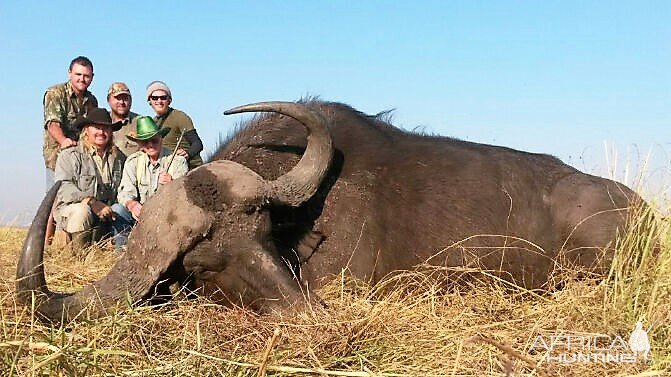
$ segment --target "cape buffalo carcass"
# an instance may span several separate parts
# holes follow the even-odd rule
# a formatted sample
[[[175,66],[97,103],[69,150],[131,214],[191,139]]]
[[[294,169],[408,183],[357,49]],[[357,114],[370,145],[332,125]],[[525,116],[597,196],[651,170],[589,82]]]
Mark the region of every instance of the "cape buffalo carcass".
[[[479,267],[529,288],[542,287],[558,266],[569,264],[600,272],[609,264],[616,232],[624,227],[630,203],[639,197],[627,187],[613,181],[585,174],[550,156],[443,137],[425,136],[403,131],[385,122],[384,116],[368,116],[342,104],[310,100],[297,102],[271,102],[248,105],[230,110],[226,113],[267,112],[254,117],[216,152],[213,160],[166,186],[146,203],[141,219],[131,234],[127,250],[107,276],[73,294],[52,293],[47,287],[42,264],[44,228],[57,186],[45,198],[27,235],[17,270],[17,296],[26,304],[35,296],[37,312],[48,319],[69,319],[88,306],[92,316],[103,315],[118,302],[138,302],[152,297],[159,282],[186,281],[199,291],[218,299],[262,311],[315,297],[309,293],[345,268],[352,276],[375,282],[391,272],[421,265]]]

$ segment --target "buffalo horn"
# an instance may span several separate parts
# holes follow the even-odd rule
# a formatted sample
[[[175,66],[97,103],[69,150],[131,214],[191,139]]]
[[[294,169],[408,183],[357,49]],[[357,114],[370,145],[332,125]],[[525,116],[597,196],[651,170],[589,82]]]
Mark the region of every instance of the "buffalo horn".
[[[263,102],[245,105],[228,110],[223,114],[227,115],[246,112],[273,112],[285,115],[295,119],[304,125],[307,130],[307,147],[300,161],[291,170],[274,181],[268,182],[271,199],[275,202],[293,206],[299,206],[313,196],[324,178],[333,154],[333,149],[331,137],[327,127],[327,122],[321,115],[302,104],[290,102]]]
[[[17,277],[16,286],[19,300],[27,304],[30,302],[33,292],[37,294],[49,294],[46,282],[43,263],[44,241],[46,234],[46,229],[51,209],[57,193],[61,185],[61,181],[57,181],[48,192],[42,202],[30,227],[21,252],[17,270]]]

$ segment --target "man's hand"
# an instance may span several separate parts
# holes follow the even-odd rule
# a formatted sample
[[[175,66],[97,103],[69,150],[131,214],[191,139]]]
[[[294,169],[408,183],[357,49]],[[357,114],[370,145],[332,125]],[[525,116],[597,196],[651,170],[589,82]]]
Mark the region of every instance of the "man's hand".
[[[115,214],[110,206],[106,205],[99,211],[101,212],[97,213],[101,220],[109,221],[114,220],[115,220]]]
[[[138,201],[132,200],[126,204],[126,206],[131,213],[133,217],[136,221],[139,221],[140,211],[141,213],[142,205]]]
[[[47,129],[49,133],[55,141],[57,141],[60,146],[60,149],[65,149],[77,145],[76,141],[66,137],[63,132],[60,123],[55,121],[50,121],[47,125]]]
[[[115,220],[115,215],[110,206],[106,205],[106,204],[95,199],[89,199],[88,204],[94,213],[102,220]]]
[[[188,159],[188,155],[187,151],[181,148],[179,148],[178,150],[177,148],[176,154],[184,157]]]
[[[163,185],[172,181],[172,176],[168,173],[164,172],[160,172],[159,174],[158,183]]]
[[[69,138],[64,138],[59,142],[60,146],[60,149],[65,149],[77,145],[77,142]]]

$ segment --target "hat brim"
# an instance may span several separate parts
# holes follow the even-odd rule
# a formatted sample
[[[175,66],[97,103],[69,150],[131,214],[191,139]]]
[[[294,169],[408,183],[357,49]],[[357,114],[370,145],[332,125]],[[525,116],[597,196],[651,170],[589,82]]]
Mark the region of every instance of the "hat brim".
[[[134,142],[141,142],[149,140],[153,138],[154,136],[159,135],[162,137],[164,137],[170,132],[171,128],[169,127],[163,127],[157,131],[152,133],[134,136],[128,135],[126,135],[126,138]]]
[[[108,98],[111,97],[115,97],[122,94],[125,94],[131,96],[130,91],[121,91],[117,92],[113,92],[108,94]]]
[[[81,131],[85,127],[89,125],[98,125],[111,126],[113,131],[117,131],[121,129],[123,125],[123,121],[119,121],[114,123],[98,122],[94,121],[84,118],[79,118],[73,123],[73,127]]]

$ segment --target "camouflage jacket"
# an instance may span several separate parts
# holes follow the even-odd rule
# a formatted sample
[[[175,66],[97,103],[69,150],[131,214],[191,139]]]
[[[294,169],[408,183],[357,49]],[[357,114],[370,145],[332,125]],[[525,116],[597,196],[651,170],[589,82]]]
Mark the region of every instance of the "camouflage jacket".
[[[69,81],[48,88],[44,95],[43,101],[44,109],[44,133],[43,154],[46,167],[53,170],[55,166],[60,147],[56,141],[49,133],[47,129],[48,124],[52,121],[59,122],[65,136],[75,141],[79,138],[78,131],[72,126],[78,115],[85,115],[89,109],[98,107],[98,103],[96,98],[92,93],[88,91],[84,94],[83,101],[80,103]]]
[[[56,211],[69,204],[81,202],[85,197],[93,197],[110,205],[115,202],[118,187],[121,181],[123,166],[126,159],[125,155],[114,147],[108,158],[111,179],[109,184],[104,184],[95,162],[92,157],[95,151],[88,148],[82,143],[74,147],[65,149],[58,155],[55,172],[55,181],[62,181],[56,200],[57,204]]]
[[[129,112],[128,117],[123,121],[123,125],[120,130],[114,132],[114,142],[117,147],[127,156],[129,156],[136,152],[140,149],[137,143],[126,138],[128,132],[136,130],[136,124],[135,120],[138,116],[138,114],[133,112]]]

